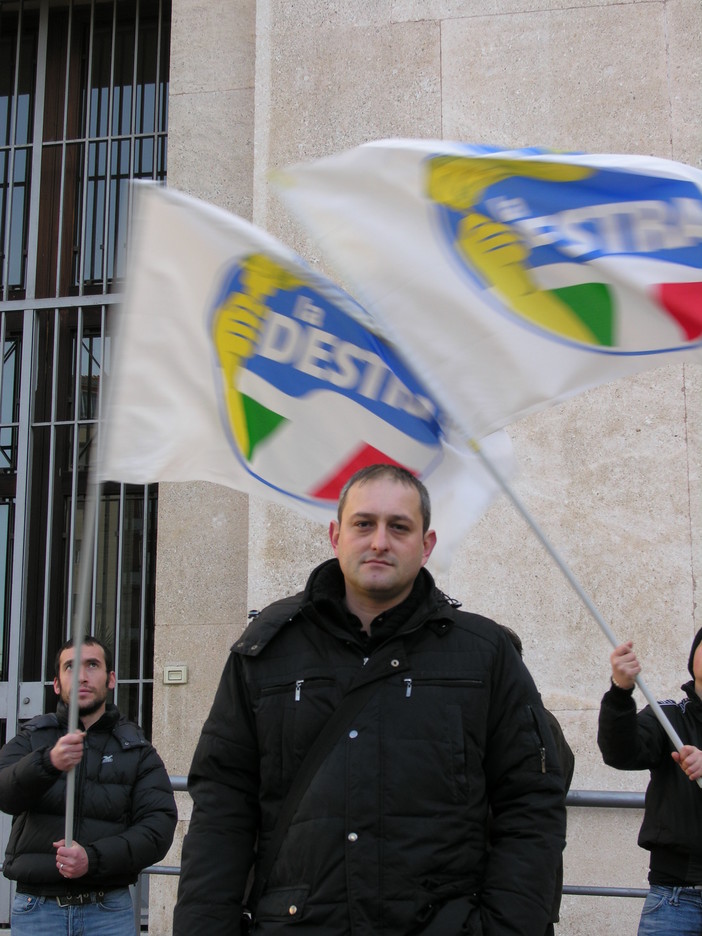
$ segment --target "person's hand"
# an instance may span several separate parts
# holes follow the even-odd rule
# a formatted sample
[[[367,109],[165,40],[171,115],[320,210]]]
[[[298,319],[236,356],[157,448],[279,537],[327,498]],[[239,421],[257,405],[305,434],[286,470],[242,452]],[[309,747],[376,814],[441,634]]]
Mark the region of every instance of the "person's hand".
[[[51,844],[57,849],[56,861],[56,865],[60,873],[64,878],[71,879],[79,878],[83,876],[87,873],[89,864],[87,854],[83,846],[75,842],[69,847],[65,847],[65,838]]]
[[[683,745],[678,753],[677,751],[672,752],[672,757],[686,774],[690,780],[696,780],[702,776],[702,751],[696,747],[689,745]]]
[[[612,680],[619,688],[626,689],[632,688],[635,684],[635,676],[641,671],[641,667],[633,650],[633,641],[628,641],[615,648],[610,656],[610,660],[612,668]]]
[[[76,731],[65,735],[58,739],[49,754],[51,762],[56,769],[66,772],[70,770],[78,764],[82,758],[83,752],[84,732]]]

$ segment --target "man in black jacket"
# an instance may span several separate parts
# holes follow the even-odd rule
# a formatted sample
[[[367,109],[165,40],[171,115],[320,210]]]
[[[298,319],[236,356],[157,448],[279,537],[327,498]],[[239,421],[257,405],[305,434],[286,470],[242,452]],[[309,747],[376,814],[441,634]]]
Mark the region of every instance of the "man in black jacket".
[[[106,697],[116,683],[109,650],[95,637],[86,637],[81,649],[81,670],[78,679],[80,730],[68,733],[67,720],[75,651],[70,640],[57,652],[54,688],[59,698],[57,713],[32,718],[0,752],[0,809],[15,816],[5,856],[3,875],[17,882],[11,922],[13,936],[43,936],[57,932],[87,936],[134,936],[137,930],[129,888],[143,868],[162,858],[172,843],[177,814],[170,781],[162,761],[139,727],[125,719]],[[76,771],[74,824],[75,834],[70,846],[65,841],[66,776],[73,767]]]
[[[195,807],[183,850],[179,895],[174,918],[174,936],[228,936],[239,931],[248,875],[254,867],[251,931],[258,936],[291,933],[301,936],[543,936],[548,923],[565,831],[564,789],[553,740],[536,687],[503,630],[490,620],[458,610],[458,604],[439,591],[424,567],[435,543],[427,491],[411,474],[394,466],[378,465],[359,471],[345,486],[329,536],[336,556],[313,571],[304,592],[273,604],[259,614],[233,648],[195,753],[188,781]],[[487,847],[487,810],[492,812],[491,849]]]
[[[650,852],[649,877],[650,889],[645,901],[637,936],[698,936],[702,931],[702,791],[696,782],[702,775],[702,632],[700,628],[693,641],[687,666],[693,679],[682,685],[686,697],[677,703],[669,700],[659,704],[683,743],[681,750],[677,752],[649,705],[637,714],[633,693],[635,678],[641,668],[630,641],[620,645],[611,654],[611,686],[602,699],[599,718],[598,743],[606,764],[621,770],[650,770],[650,781],[646,792],[644,816],[637,843]]]

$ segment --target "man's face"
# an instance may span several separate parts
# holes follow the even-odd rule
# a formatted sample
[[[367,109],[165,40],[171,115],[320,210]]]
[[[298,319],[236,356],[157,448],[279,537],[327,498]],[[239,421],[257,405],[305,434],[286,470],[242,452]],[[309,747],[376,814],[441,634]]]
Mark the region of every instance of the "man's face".
[[[115,672],[107,672],[103,648],[97,645],[83,644],[81,648],[81,668],[79,676],[79,715],[83,718],[97,714],[101,715],[105,708],[108,691],[115,687]],[[58,679],[54,678],[54,690],[65,704],[69,704],[73,675],[73,665],[75,650],[71,647],[61,653]]]
[[[340,524],[333,520],[330,526],[330,539],[345,578],[347,599],[357,600],[382,610],[400,603],[410,592],[415,578],[430,556],[436,541],[434,531],[423,533],[420,498],[417,490],[392,479],[382,477],[355,485],[349,489]]]

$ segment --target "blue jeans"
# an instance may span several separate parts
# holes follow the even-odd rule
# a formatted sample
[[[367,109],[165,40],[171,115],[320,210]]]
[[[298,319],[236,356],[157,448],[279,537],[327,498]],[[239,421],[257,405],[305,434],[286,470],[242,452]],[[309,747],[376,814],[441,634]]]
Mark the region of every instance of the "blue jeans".
[[[638,936],[700,936],[702,932],[702,891],[691,888],[671,887],[652,884],[645,900],[638,931]]]
[[[134,909],[129,889],[126,887],[106,892],[100,902],[60,907],[55,898],[34,896],[18,893],[14,896],[11,919],[11,936],[136,936]]]

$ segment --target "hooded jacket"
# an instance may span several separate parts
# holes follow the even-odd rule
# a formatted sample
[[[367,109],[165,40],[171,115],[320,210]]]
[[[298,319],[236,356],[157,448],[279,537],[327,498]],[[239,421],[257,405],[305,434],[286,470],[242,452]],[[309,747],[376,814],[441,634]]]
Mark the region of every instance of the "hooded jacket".
[[[56,866],[56,852],[51,843],[65,837],[66,773],[56,769],[49,760],[50,749],[67,730],[67,706],[59,701],[56,713],[34,717],[0,751],[0,809],[15,816],[2,870],[6,877],[17,882],[19,892],[50,896],[116,888],[134,883],[142,869],[164,857],[172,841],[178,816],[169,777],[161,759],[139,727],[122,716],[114,705],[108,704],[102,717],[86,730],[84,755],[76,770],[73,840],[85,847],[89,862],[88,874],[68,881],[61,876]]]
[[[646,792],[644,815],[637,843],[650,852],[649,883],[669,886],[687,886],[702,885],[702,789],[688,778],[671,756],[674,747],[649,705],[637,714],[632,690],[623,690],[613,685],[602,699],[599,717],[598,744],[606,764],[621,770],[650,770],[650,781]],[[696,693],[694,678],[681,686],[685,696],[679,701],[667,700],[660,703],[663,711],[683,742],[702,749],[702,701]],[[702,639],[701,629],[693,642],[688,668],[693,676],[692,663],[695,649]]]
[[[564,792],[553,741],[534,683],[503,630],[490,620],[463,612],[436,588],[428,572],[422,570],[407,601],[373,621],[370,648],[353,633],[341,601],[344,580],[335,559],[315,569],[303,593],[271,605],[255,619],[232,650],[194,756],[188,783],[195,806],[183,853],[174,936],[231,936],[237,929],[257,835],[259,856],[264,854],[292,779],[325,722],[350,688],[370,681],[376,688],[348,731],[338,738],[299,803],[254,914],[256,936],[407,936],[411,933],[542,936],[547,926],[565,828]],[[493,815],[491,851],[485,847],[488,805]]]

